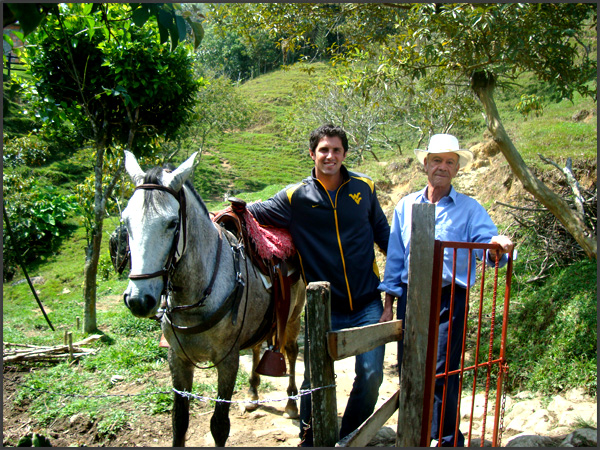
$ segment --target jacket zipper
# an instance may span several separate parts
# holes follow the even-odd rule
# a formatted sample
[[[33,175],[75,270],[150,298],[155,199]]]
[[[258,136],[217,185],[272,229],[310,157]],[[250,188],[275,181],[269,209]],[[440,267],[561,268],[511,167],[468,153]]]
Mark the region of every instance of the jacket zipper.
[[[332,200],[329,192],[321,182],[321,181],[317,179],[324,189],[328,196],[333,207],[336,229],[336,233],[338,241],[339,248],[342,261],[343,269],[344,276],[347,288],[350,310],[353,311],[353,307],[352,296],[347,275],[346,267],[343,249],[342,245],[341,238],[339,231],[339,225],[337,211],[337,197],[342,187],[350,181],[348,180],[346,181],[339,186],[336,192],[335,202]]]

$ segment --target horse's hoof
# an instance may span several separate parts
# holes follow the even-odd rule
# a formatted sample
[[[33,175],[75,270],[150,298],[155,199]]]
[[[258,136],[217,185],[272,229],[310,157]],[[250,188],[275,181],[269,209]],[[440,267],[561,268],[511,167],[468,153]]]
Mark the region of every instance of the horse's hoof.
[[[259,405],[258,403],[252,402],[247,402],[244,404],[244,408],[246,412],[252,412],[258,409]]]
[[[299,417],[299,413],[297,408],[286,408],[284,413],[283,416],[284,418],[289,419],[298,419]]]

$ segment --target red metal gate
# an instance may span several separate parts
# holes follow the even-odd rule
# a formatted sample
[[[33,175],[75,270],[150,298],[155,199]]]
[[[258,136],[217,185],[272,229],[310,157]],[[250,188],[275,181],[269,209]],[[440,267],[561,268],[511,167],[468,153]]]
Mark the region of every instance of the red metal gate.
[[[439,436],[442,436],[443,423],[446,404],[446,393],[449,376],[459,374],[457,417],[455,432],[457,437],[461,417],[460,410],[463,382],[466,376],[472,376],[472,402],[469,416],[468,429],[461,427],[465,438],[465,446],[470,446],[472,438],[480,438],[480,443],[483,447],[488,432],[486,420],[492,384],[495,384],[494,418],[491,435],[492,446],[500,446],[503,411],[503,380],[508,370],[505,354],[513,255],[510,253],[504,278],[499,288],[499,279],[501,275],[497,260],[494,268],[489,267],[482,261],[478,263],[479,284],[467,289],[460,366],[457,370],[449,370],[447,363],[445,370],[436,374],[436,366],[440,307],[441,299],[444,250],[449,248],[453,253],[453,268],[449,318],[453,314],[456,277],[456,261],[459,248],[468,251],[468,273],[467,286],[471,285],[471,264],[473,251],[481,249],[485,251],[500,248],[494,244],[477,244],[435,240],[434,259],[429,336],[426,371],[424,417],[421,433],[421,446],[429,446],[432,420],[435,382],[439,379],[444,380],[443,399],[440,417]],[[484,390],[483,420],[481,428],[475,433],[473,429],[473,420],[475,404],[475,396],[478,386]],[[486,271],[493,270],[493,281],[486,284]],[[478,300],[470,301],[471,291],[476,291],[479,285]],[[452,319],[448,327],[448,355],[451,340]],[[503,285],[504,291],[504,302],[498,302],[498,294]],[[501,324],[497,324],[497,312],[502,308]],[[496,329],[501,326],[500,337]]]

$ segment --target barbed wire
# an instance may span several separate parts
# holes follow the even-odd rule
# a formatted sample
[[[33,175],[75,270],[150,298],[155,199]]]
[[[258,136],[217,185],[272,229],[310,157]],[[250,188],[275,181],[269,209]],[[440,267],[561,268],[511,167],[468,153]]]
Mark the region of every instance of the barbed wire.
[[[309,389],[301,390],[295,395],[275,399],[255,400],[228,400],[195,395],[195,394],[184,391],[180,391],[174,388],[172,390],[182,396],[202,401],[210,401],[233,404],[244,403],[260,404],[263,403],[277,402],[289,400],[298,400],[302,396],[311,394],[316,391],[329,388],[336,388],[335,384]]]
[[[180,391],[172,387],[170,391],[158,391],[145,393],[131,394],[116,394],[88,395],[80,394],[60,393],[56,392],[24,385],[20,385],[30,390],[62,397],[87,398],[102,398],[119,397],[123,398],[147,396],[176,393],[183,397],[192,398],[204,402],[208,402],[212,401],[218,403],[241,404],[258,404],[284,401],[289,400],[298,400],[301,396],[309,395],[316,391],[331,388],[335,388],[336,384],[307,389],[302,389],[295,395],[275,399],[253,400],[229,400],[198,395],[187,391]]]

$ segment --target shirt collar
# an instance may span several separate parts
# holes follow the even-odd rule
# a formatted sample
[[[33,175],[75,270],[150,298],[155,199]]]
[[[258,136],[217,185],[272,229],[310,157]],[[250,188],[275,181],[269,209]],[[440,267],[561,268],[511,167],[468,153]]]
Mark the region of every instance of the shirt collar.
[[[340,171],[342,175],[343,182],[344,182],[350,179],[350,174],[347,168],[343,165],[340,167]],[[311,171],[311,177],[315,180],[317,180],[315,167],[313,167]]]
[[[430,203],[426,196],[427,190],[427,186],[424,187],[419,193],[418,200],[422,203]],[[452,185],[449,194],[445,197],[449,197],[454,203],[456,203],[456,199],[458,194],[456,190],[455,190],[453,186]]]

